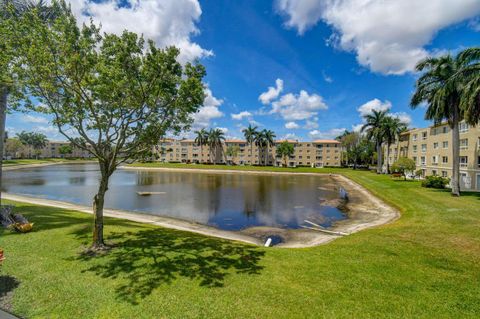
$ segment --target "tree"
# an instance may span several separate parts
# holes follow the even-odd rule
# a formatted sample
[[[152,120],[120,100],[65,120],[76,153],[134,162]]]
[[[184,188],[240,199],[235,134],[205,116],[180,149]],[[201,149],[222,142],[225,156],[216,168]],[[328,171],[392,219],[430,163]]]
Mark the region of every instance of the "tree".
[[[383,164],[382,159],[383,159],[382,152],[382,144],[384,140],[384,121],[387,116],[387,110],[381,111],[373,110],[371,114],[368,114],[364,116],[366,123],[362,126],[361,131],[367,131],[367,137],[374,140],[376,145],[377,159],[377,173],[382,173],[382,168]]]
[[[200,154],[201,152],[200,158],[200,162],[203,158],[203,146],[208,144],[208,132],[203,128],[200,130],[198,130],[194,132],[196,135],[195,139],[195,143],[199,146],[200,146]]]
[[[446,120],[452,131],[452,170],[451,191],[453,196],[460,196],[460,189],[459,156],[460,152],[459,123],[464,117],[464,112],[460,105],[462,94],[462,80],[457,76],[464,68],[464,62],[459,56],[444,55],[444,56],[424,59],[416,65],[416,70],[423,73],[416,82],[416,90],[411,99],[411,105],[414,109],[423,103],[427,104],[425,119],[429,120],[433,120],[436,125]]]
[[[343,149],[345,149],[345,153],[342,155],[345,155],[345,161],[347,166],[349,165],[351,152],[353,148],[357,146],[361,138],[359,133],[354,132],[350,132],[346,130],[345,130],[343,134],[337,137],[336,140],[340,142],[342,146]]]
[[[218,129],[211,129],[208,133],[208,143],[210,150],[210,154],[211,154],[215,155],[212,161],[214,165],[216,164],[218,152],[218,150],[219,146],[222,151],[222,144],[225,139],[224,132],[221,130],[217,128]]]
[[[269,148],[274,146],[275,144],[275,140],[276,136],[274,132],[273,131],[264,129],[262,132],[264,142],[263,144],[266,149],[266,158],[264,164],[266,166],[268,162],[269,158]]]
[[[404,176],[404,180],[406,180],[407,173],[410,172],[415,172],[416,166],[415,161],[409,158],[404,157],[400,157],[392,166],[392,171],[400,173]]]
[[[240,150],[239,146],[237,145],[229,145],[226,150],[226,154],[228,158],[229,157],[234,161],[236,157],[237,157]]]
[[[93,199],[94,224],[92,249],[104,248],[103,221],[104,200],[110,177],[119,165],[151,148],[168,132],[176,134],[189,128],[193,120],[191,115],[199,110],[205,97],[202,81],[206,71],[202,65],[188,63],[183,66],[177,61],[179,50],[173,47],[158,49],[152,41],[146,42],[134,33],[126,31],[120,36],[104,33],[92,23],[78,27],[76,19],[65,4],[61,3],[62,13],[52,26],[44,24],[38,15],[33,13],[18,20],[16,28],[18,32],[18,73],[23,85],[24,100],[31,109],[53,115],[53,125],[76,147],[91,153],[99,161],[100,175],[98,190]],[[32,100],[41,102],[41,106],[34,104]]]
[[[2,41],[0,41],[0,153],[2,156],[0,156],[0,206],[1,204],[1,186],[2,174],[3,155],[5,152],[5,128],[7,109],[9,109],[8,102],[10,93],[15,93],[15,76],[12,72],[12,61],[16,56],[16,52],[15,47],[12,42],[7,40],[13,40],[12,33],[13,20],[29,12],[35,11],[43,22],[52,22],[57,15],[57,8],[54,6],[48,6],[44,1],[18,0],[0,0],[0,34],[2,34]]]
[[[16,158],[18,153],[24,148],[24,146],[21,141],[17,138],[9,138],[6,140],[5,147],[5,151],[6,155],[11,154],[12,158]]]
[[[64,158],[67,154],[71,154],[73,153],[73,149],[71,145],[63,145],[59,147],[59,152]]]
[[[387,154],[386,158],[387,168],[387,174],[391,173],[390,172],[389,162],[390,152],[390,146],[394,143],[397,138],[399,138],[399,134],[408,126],[397,117],[388,116],[384,118],[382,130],[383,130],[384,138],[387,148]]]
[[[17,134],[17,136],[19,140],[23,145],[31,147],[34,150],[35,154],[37,160],[40,153],[41,153],[41,149],[45,147],[48,141],[46,136],[45,135],[41,133],[31,132],[22,131],[21,133]]]
[[[245,134],[244,135],[245,139],[248,144],[250,144],[250,165],[252,165],[253,148],[253,144],[256,140],[256,138],[258,134],[257,128],[255,125],[253,128],[251,124],[246,128],[241,131]]]
[[[455,77],[457,80],[463,83],[464,88],[460,104],[460,106],[463,111],[466,122],[471,125],[477,125],[480,121],[480,47],[466,49],[458,54],[458,59],[463,67],[461,71],[457,73]]]
[[[289,141],[285,141],[283,142],[277,146],[277,151],[276,149],[277,154],[281,156],[284,161],[284,166],[287,167],[287,159],[292,156],[293,156],[294,152],[294,148],[293,144],[289,143],[287,142]]]

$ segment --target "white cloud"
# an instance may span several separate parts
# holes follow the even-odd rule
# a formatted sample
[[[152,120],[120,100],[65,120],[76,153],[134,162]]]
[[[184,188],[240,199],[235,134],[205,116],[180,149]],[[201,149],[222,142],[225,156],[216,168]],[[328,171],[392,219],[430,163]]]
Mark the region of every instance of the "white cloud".
[[[315,139],[333,139],[338,136],[342,134],[343,134],[346,129],[344,128],[334,128],[323,132],[319,130],[313,130],[309,132],[309,134],[310,138]]]
[[[300,127],[296,122],[290,121],[292,122],[288,122],[285,124],[285,128],[290,129],[298,129]]]
[[[21,120],[24,122],[31,123],[36,123],[41,124],[39,123],[45,124],[49,123],[49,120],[41,116],[36,116],[29,114],[25,114],[21,116]]]
[[[361,132],[361,130],[364,124],[362,123],[360,124],[352,125],[352,131],[355,132]]]
[[[272,109],[269,113],[279,113],[284,119],[288,121],[305,120],[313,117],[317,115],[318,111],[327,109],[328,107],[321,96],[316,94],[310,94],[304,90],[300,90],[300,94],[296,95],[289,93],[284,95],[278,100],[272,103]]]
[[[280,138],[277,140],[298,140],[298,136],[297,136],[293,133],[288,133],[284,135]]]
[[[376,98],[369,101],[362,105],[357,109],[360,114],[361,118],[362,117],[366,115],[372,113],[373,110],[380,111],[390,110],[392,106],[391,102],[387,100],[383,102]]]
[[[396,113],[392,113],[391,116],[396,117],[402,122],[406,124],[408,126],[410,126],[412,119],[410,115],[404,112],[398,112]]]
[[[229,129],[225,127],[217,127],[217,129],[218,129],[224,133],[225,134],[227,134],[229,131]]]
[[[328,0],[324,1],[310,0],[276,0],[277,7],[281,13],[287,16],[286,26],[297,29],[300,35],[322,20],[334,29],[333,40],[340,49],[355,52],[359,63],[372,71],[387,74],[402,74],[413,70],[416,63],[430,54],[424,47],[430,42],[438,31],[446,27],[474,17],[480,14],[480,0],[430,0],[426,1],[410,0]]]
[[[312,120],[306,120],[305,125],[304,124],[303,128],[309,130],[315,129],[319,127],[318,120],[319,120],[318,117],[316,117]]]
[[[232,119],[237,120],[242,120],[244,118],[250,118],[252,115],[253,114],[247,111],[242,111],[242,112],[235,114],[232,113],[231,116]]]
[[[283,80],[277,78],[276,83],[276,87],[269,87],[267,91],[263,93],[259,96],[259,100],[265,105],[278,98],[278,97],[283,90]]]
[[[198,0],[129,0],[125,1],[115,0],[110,0],[99,2],[95,2],[87,0],[70,0],[74,14],[80,24],[89,22],[91,17],[96,24],[101,23],[103,32],[121,34],[125,29],[145,36],[145,38],[152,39],[161,47],[174,45],[181,50],[179,61],[184,62],[212,55],[212,51],[206,50],[196,43],[191,41],[191,36],[199,33],[196,23],[199,19],[202,13]]]
[[[198,112],[193,115],[194,122],[192,126],[196,129],[199,128],[204,128],[209,126],[212,119],[219,118],[225,115],[219,109],[223,102],[224,101],[213,96],[212,91],[207,87],[205,91],[206,96],[204,101],[204,105],[200,108]]]

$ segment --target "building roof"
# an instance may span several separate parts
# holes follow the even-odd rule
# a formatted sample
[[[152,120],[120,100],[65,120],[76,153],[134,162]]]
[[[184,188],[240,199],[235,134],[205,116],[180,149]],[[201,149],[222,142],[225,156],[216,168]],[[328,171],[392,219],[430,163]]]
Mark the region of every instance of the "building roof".
[[[328,139],[322,139],[318,140],[314,140],[313,142],[314,144],[327,143],[336,144],[340,144],[340,142],[336,140]]]
[[[224,142],[229,143],[246,143],[246,141],[245,140],[235,139],[228,139]]]

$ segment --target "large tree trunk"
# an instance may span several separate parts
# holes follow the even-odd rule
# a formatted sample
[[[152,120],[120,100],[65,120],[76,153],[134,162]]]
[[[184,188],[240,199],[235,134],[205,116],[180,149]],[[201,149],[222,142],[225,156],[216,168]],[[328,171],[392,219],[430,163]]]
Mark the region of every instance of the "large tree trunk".
[[[459,108],[455,107],[452,122],[452,168],[451,191],[453,196],[460,196],[460,174],[459,169],[460,163],[459,159],[460,153],[459,145],[460,141],[459,134],[459,128],[458,109]]]
[[[382,173],[383,160],[382,153],[382,146],[380,142],[377,142],[377,172],[378,174]]]
[[[2,178],[3,162],[4,148],[5,127],[6,117],[7,104],[8,92],[8,88],[4,85],[0,86],[0,208],[1,206],[1,200]]]
[[[101,176],[98,191],[94,197],[93,204],[94,222],[93,239],[92,248],[101,248],[105,246],[103,232],[104,225],[103,218],[104,201],[106,192],[108,189],[108,185],[110,174],[106,165],[101,163],[100,164]]]
[[[387,144],[387,153],[386,160],[387,170],[387,174],[390,174],[389,162],[390,148],[390,144]]]

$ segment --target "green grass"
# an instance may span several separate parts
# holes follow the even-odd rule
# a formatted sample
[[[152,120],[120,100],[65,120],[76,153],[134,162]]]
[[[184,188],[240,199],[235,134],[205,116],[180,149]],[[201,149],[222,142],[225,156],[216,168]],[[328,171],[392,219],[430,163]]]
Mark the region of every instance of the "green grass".
[[[7,160],[3,160],[3,166],[7,167],[12,166],[26,165],[37,164],[51,163],[66,162],[70,162],[74,161],[83,160],[84,159],[70,159],[52,158],[48,158],[46,159],[21,159]]]
[[[106,237],[117,246],[107,254],[95,257],[80,254],[90,241],[91,216],[76,212],[17,203],[18,210],[35,222],[35,232],[19,235],[2,230],[0,244],[5,250],[7,259],[0,269],[0,275],[16,277],[19,286],[13,291],[12,310],[18,315],[33,318],[294,318],[478,318],[480,314],[480,194],[469,193],[455,199],[446,191],[421,188],[418,182],[403,182],[369,172],[340,169],[305,169],[292,170],[338,173],[346,175],[402,211],[402,217],[394,223],[363,231],[322,246],[302,249],[266,249],[122,220],[106,219]]]

